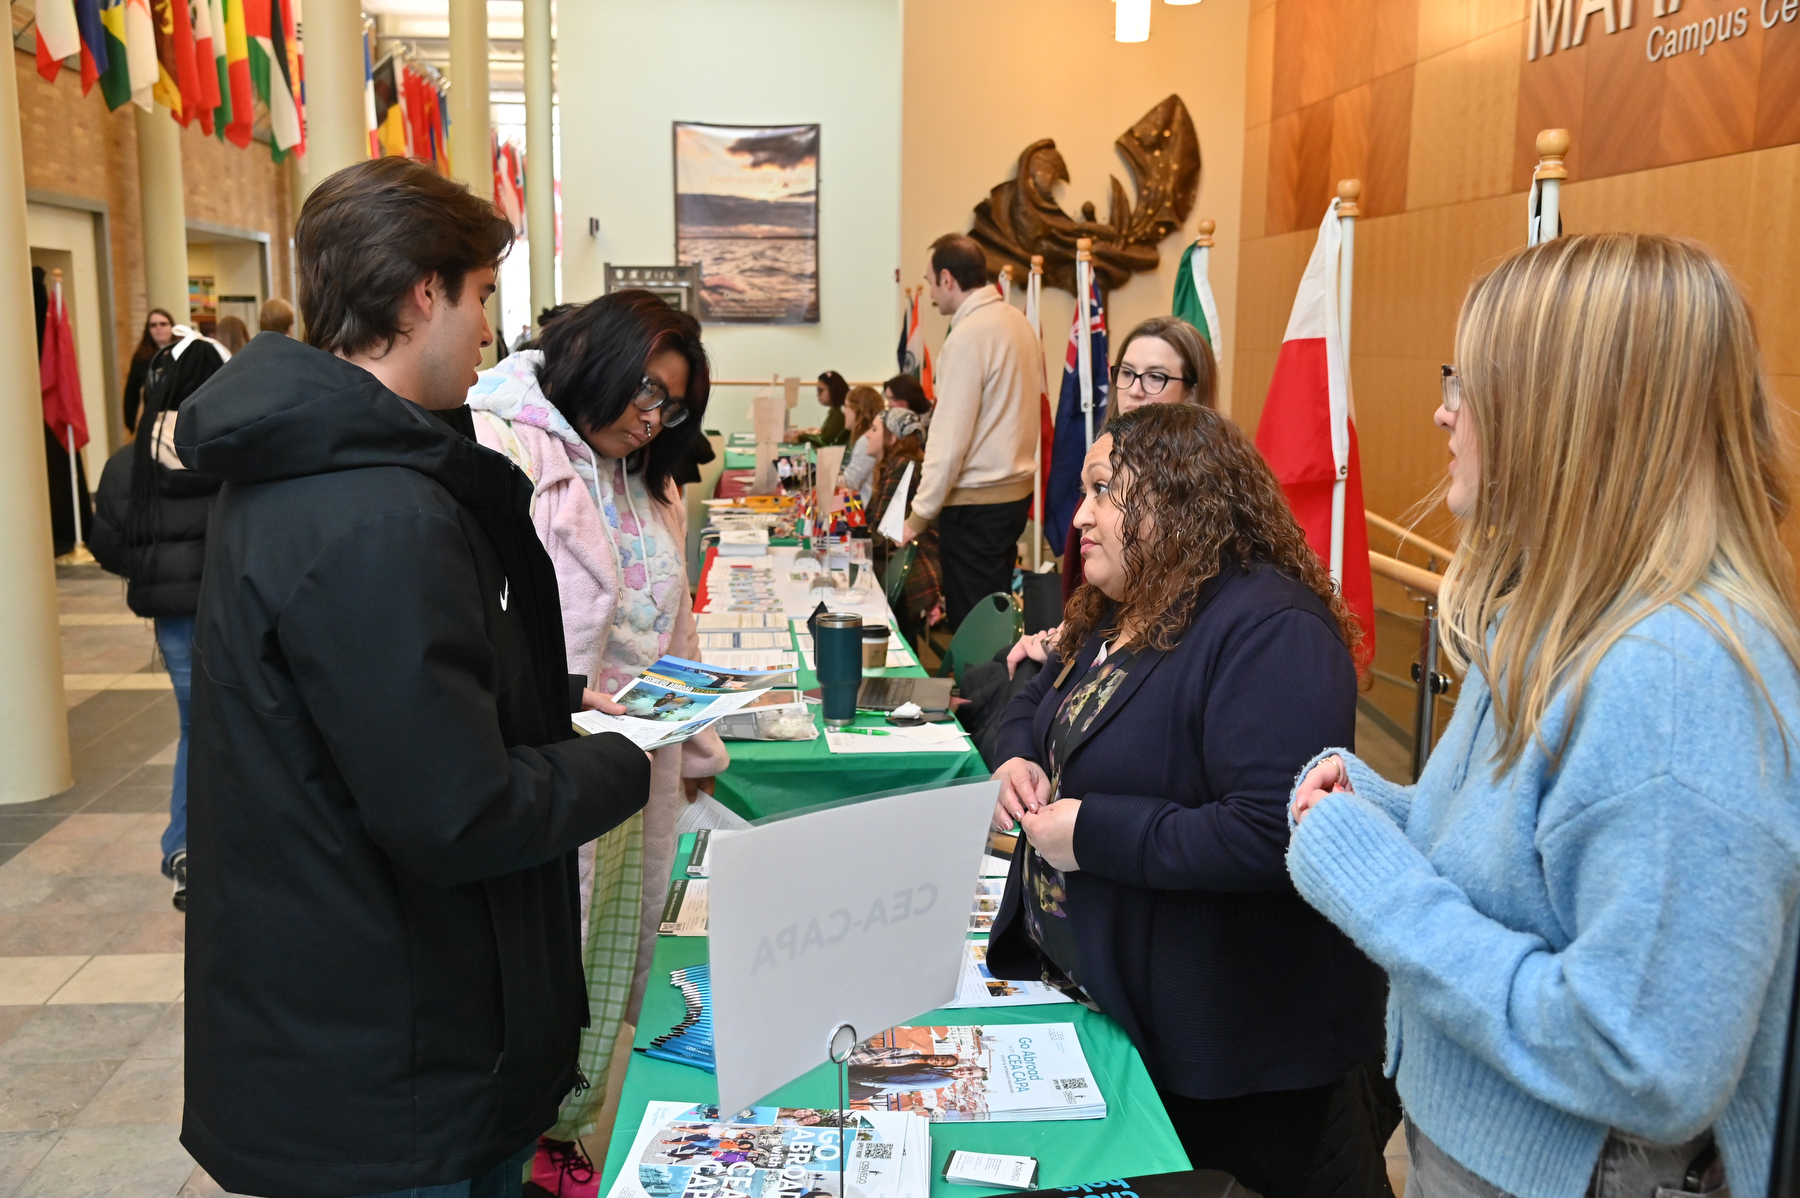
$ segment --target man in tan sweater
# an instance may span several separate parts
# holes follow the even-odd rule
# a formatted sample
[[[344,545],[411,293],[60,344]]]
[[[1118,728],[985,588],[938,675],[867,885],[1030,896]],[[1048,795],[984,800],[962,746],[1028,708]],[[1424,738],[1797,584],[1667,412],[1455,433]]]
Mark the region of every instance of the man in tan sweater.
[[[909,541],[936,519],[939,531],[946,615],[953,630],[985,594],[1010,591],[1018,540],[1024,530],[1029,510],[1043,373],[1041,346],[1022,313],[1003,300],[988,279],[985,252],[971,238],[951,233],[932,243],[930,299],[953,322],[938,362],[937,395],[920,481],[905,528]]]

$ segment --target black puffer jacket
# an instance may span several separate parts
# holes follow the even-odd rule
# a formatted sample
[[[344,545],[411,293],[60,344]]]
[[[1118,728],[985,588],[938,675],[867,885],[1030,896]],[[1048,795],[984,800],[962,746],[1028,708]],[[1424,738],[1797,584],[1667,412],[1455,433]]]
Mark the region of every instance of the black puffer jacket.
[[[575,738],[555,575],[529,519],[530,482],[503,457],[461,437],[358,367],[283,336],[261,334],[182,407],[175,437],[183,462],[224,480],[212,517],[197,623],[189,783],[189,889],[183,1144],[227,1191],[278,1198],[331,1198],[453,1183],[492,1168],[549,1127],[577,1078],[576,1051],[587,1008],[578,941],[576,850],[643,807],[650,777],[646,756],[617,734]]]
[[[196,336],[163,349],[150,364],[141,437],[109,457],[99,482],[90,547],[101,567],[127,578],[127,604],[135,614],[145,617],[191,615],[197,608],[204,557],[208,515],[220,483],[217,478],[158,460],[156,442],[161,412],[173,412],[224,364],[225,355],[211,342]],[[164,458],[172,451],[171,425],[164,428]],[[134,486],[139,469],[150,471],[148,485]]]

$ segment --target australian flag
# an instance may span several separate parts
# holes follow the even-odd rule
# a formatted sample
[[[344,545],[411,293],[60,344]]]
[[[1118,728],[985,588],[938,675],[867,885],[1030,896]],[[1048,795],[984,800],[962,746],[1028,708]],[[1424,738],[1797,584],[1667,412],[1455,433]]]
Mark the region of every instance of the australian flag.
[[[1080,310],[1073,315],[1054,431],[1047,434],[1053,442],[1046,447],[1051,463],[1046,485],[1044,531],[1054,552],[1061,556],[1065,550],[1068,531],[1080,502],[1080,480],[1082,464],[1088,448],[1078,365]],[[1092,403],[1092,427],[1097,438],[1105,423],[1109,393],[1109,354],[1104,312],[1096,284],[1090,279],[1089,302],[1093,390]]]

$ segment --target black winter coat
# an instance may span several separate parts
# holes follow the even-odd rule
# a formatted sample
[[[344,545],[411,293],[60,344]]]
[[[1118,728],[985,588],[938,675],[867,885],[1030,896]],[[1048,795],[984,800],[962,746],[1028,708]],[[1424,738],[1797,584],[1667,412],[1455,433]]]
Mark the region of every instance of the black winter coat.
[[[127,579],[127,604],[135,614],[145,617],[192,615],[197,607],[204,560],[208,516],[220,481],[213,476],[185,469],[175,469],[155,459],[153,443],[159,413],[178,407],[223,365],[223,356],[210,341],[198,339],[160,351],[150,368],[143,435],[109,457],[95,495],[95,515],[89,546],[100,566]],[[137,498],[151,505],[142,520],[133,521],[135,471],[145,465],[154,473],[150,487],[138,489]],[[183,349],[178,359],[172,352],[177,346]]]
[[[1354,742],[1356,681],[1353,664],[1328,608],[1303,584],[1268,565],[1229,569],[1206,585],[1195,621],[1172,650],[1139,652],[1114,696],[1068,750],[1061,776],[1062,794],[1082,801],[1072,839],[1078,870],[1066,874],[1066,912],[1080,958],[1079,983],[1135,1042],[1156,1085],[1187,1097],[1209,1099],[1329,1084],[1381,1052],[1386,985],[1383,972],[1295,892],[1285,866],[1288,797],[1297,772],[1318,750]],[[1068,672],[1055,655],[1002,715],[998,757],[1024,757],[1048,769],[1047,736],[1056,712],[1099,651],[1097,635],[1085,644]],[[989,966],[997,977],[1035,980],[1042,961],[1020,911],[1020,859],[1016,857],[990,940]]]
[[[278,1198],[332,1198],[452,1183],[490,1169],[549,1127],[577,1078],[576,1051],[587,1008],[580,956],[575,851],[643,807],[650,777],[646,755],[615,734],[575,739],[569,718],[579,683],[567,674],[555,576],[529,520],[530,483],[505,458],[461,437],[358,367],[284,336],[261,334],[182,407],[175,438],[184,463],[220,477],[197,619],[189,778],[189,880],[184,1145],[227,1191]]]

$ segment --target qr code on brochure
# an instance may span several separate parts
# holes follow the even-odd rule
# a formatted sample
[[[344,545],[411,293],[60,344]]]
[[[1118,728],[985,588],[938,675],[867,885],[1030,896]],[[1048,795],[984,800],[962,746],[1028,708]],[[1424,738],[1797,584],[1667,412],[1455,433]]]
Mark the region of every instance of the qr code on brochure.
[[[893,1159],[894,1143],[858,1143],[857,1148],[857,1155],[864,1159],[880,1159],[889,1160]]]
[[[1056,1089],[1061,1090],[1087,1089],[1089,1084],[1086,1078],[1071,1078],[1069,1079],[1054,1079],[1053,1084]]]

